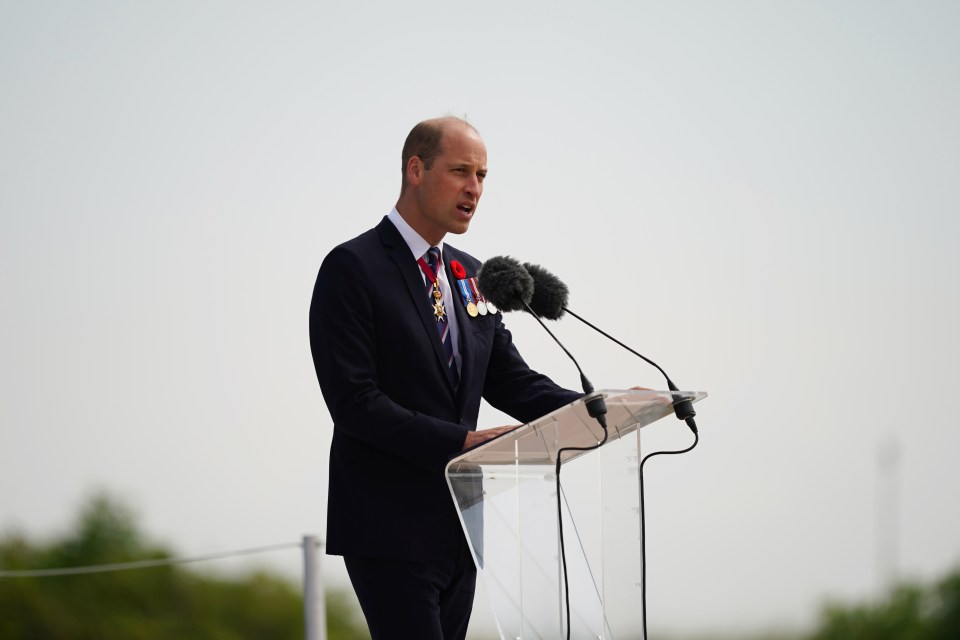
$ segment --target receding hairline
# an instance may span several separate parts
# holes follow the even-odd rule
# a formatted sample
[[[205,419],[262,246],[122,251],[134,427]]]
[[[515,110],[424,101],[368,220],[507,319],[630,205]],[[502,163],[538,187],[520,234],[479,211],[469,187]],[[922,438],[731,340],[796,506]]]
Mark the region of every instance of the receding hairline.
[[[460,126],[468,128],[479,136],[479,132],[474,125],[465,119],[457,116],[447,115],[422,121],[419,125],[425,125],[434,127],[440,130],[441,134],[445,134],[448,129],[453,126]]]

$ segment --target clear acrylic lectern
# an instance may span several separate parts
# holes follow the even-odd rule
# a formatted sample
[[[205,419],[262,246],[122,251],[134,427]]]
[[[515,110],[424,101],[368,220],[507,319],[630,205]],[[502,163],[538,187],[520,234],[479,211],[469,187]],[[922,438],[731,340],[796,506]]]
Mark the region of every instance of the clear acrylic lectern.
[[[450,460],[446,469],[447,480],[478,570],[479,583],[492,607],[500,638],[557,640],[566,636],[564,585],[559,540],[557,492],[555,465],[558,450],[567,447],[589,447],[603,440],[602,428],[587,412],[582,399]],[[701,392],[602,390],[607,406],[608,441],[597,450],[563,452],[560,499],[569,590],[571,638],[640,638],[641,579],[639,500],[640,428],[672,414],[673,396],[678,395],[698,401],[707,395]]]

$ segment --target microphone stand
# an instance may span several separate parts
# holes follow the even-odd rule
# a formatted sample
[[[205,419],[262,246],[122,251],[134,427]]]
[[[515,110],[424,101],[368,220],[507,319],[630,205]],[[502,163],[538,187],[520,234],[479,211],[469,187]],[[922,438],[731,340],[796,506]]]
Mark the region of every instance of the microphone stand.
[[[560,475],[562,458],[562,454],[567,451],[588,451],[600,448],[606,443],[608,436],[606,417],[607,408],[602,394],[596,393],[593,386],[587,378],[579,364],[574,357],[526,302],[522,302],[525,308],[547,332],[575,364],[580,374],[581,384],[585,395],[584,400],[588,415],[597,420],[603,431],[603,439],[595,445],[588,447],[561,447],[557,452],[555,467],[559,543],[564,584],[565,611],[566,621],[566,638],[569,640],[571,631],[571,621],[568,578],[563,529],[562,504]]]

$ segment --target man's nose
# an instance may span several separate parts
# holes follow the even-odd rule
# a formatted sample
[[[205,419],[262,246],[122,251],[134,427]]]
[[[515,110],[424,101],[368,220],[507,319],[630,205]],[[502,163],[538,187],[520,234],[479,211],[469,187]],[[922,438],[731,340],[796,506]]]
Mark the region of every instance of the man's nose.
[[[465,187],[465,191],[469,194],[474,196],[479,197],[482,192],[482,183],[478,176],[474,175],[469,178],[467,183]]]

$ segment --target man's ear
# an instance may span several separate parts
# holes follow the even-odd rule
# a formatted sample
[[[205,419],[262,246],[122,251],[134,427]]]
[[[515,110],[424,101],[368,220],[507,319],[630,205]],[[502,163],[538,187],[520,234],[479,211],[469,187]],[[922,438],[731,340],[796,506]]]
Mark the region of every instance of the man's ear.
[[[422,175],[425,170],[422,160],[417,156],[411,156],[408,160],[406,168],[406,173],[407,183],[417,187],[422,179]]]

